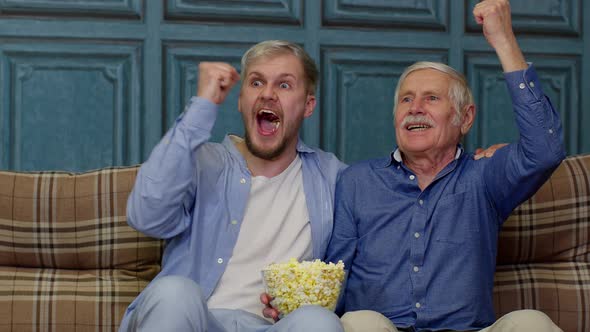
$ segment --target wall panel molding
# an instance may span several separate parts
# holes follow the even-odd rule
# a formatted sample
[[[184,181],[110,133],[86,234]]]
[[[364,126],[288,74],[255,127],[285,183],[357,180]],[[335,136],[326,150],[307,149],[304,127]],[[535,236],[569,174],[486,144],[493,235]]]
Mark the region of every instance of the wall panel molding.
[[[303,0],[258,0],[236,1],[219,1],[189,0],[167,0],[164,16],[165,20],[179,20],[202,21],[220,23],[218,22],[251,23],[265,23],[295,25],[303,25]]]
[[[364,159],[383,156],[390,152],[395,144],[395,134],[393,122],[393,97],[398,78],[407,66],[419,60],[447,62],[447,50],[368,49],[364,48],[325,48],[321,49],[322,80],[321,84],[321,148],[334,152],[345,162],[352,162]]]
[[[33,170],[37,164],[45,164],[47,169],[81,170],[136,162],[140,143],[139,120],[140,83],[139,68],[141,61],[141,49],[139,45],[100,45],[71,43],[57,44],[31,41],[31,44],[5,44],[0,47],[0,55],[8,84],[2,84],[1,98],[9,98],[8,107],[1,112],[0,117],[8,132],[0,137],[0,146],[11,148],[9,160],[3,160],[3,167],[22,170]]]
[[[165,117],[164,131],[171,127],[191,97],[196,95],[198,76],[198,64],[203,61],[220,61],[230,63],[240,72],[240,62],[242,55],[252,44],[248,43],[204,43],[164,43],[165,68],[163,69],[165,84],[164,119]],[[237,109],[240,85],[234,86],[224,102],[221,106],[213,131],[211,140],[219,142],[228,133],[243,135],[242,118]]]
[[[94,17],[102,19],[107,18],[118,18],[141,19],[143,15],[143,0],[115,0],[107,1],[85,0],[70,1],[64,0],[0,0],[0,17],[13,15],[37,17],[41,16],[46,17]]]
[[[527,33],[556,35],[577,36],[581,36],[582,26],[581,14],[582,12],[582,1],[578,0],[522,0],[520,1],[513,1],[510,3],[512,11],[512,22],[516,33]],[[475,22],[473,18],[472,11],[479,0],[470,0],[466,9],[466,27],[468,32],[478,32],[482,30]]]
[[[449,0],[413,0],[391,1],[351,0],[324,0],[322,3],[322,13],[323,25],[328,26],[353,26],[383,28],[421,29],[443,31],[448,31]]]
[[[491,53],[467,53],[466,58],[466,75],[473,91],[477,107],[477,113],[475,123],[466,139],[466,145],[469,150],[473,150],[478,147],[485,147],[495,143],[508,142],[515,142],[518,138],[518,132],[514,120],[512,106],[500,65],[495,54]],[[533,62],[544,91],[560,114],[564,130],[566,150],[569,154],[576,154],[580,146],[581,129],[579,124],[582,114],[580,99],[580,80],[581,58],[575,55],[549,56],[541,54],[527,54],[527,60]]]

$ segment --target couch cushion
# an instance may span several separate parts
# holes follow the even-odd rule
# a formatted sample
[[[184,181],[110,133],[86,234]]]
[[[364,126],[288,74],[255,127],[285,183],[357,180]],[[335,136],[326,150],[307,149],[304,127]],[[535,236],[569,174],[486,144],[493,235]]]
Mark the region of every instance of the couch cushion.
[[[133,186],[138,167],[109,168],[78,174],[59,172],[0,172],[0,266],[76,269],[103,269],[118,268],[133,271],[148,269],[160,263],[161,255],[161,241],[150,238],[137,232],[126,224],[126,206],[127,198]]]
[[[495,276],[494,303],[497,318],[512,311],[522,309],[536,309],[546,313],[564,332],[583,332],[590,331],[590,263],[564,262],[562,263],[549,263],[521,264],[498,266]]]
[[[549,179],[535,195],[515,209],[502,228],[499,238],[497,262],[499,265],[506,264],[557,262],[575,261],[580,262],[590,262],[590,154],[566,158]]]
[[[497,318],[511,311],[522,309],[537,309],[547,314],[566,332],[581,332],[590,331],[590,154],[569,157],[559,166],[548,181],[530,199],[519,206],[511,215],[504,225],[499,237],[497,264],[495,277],[494,302]]]
[[[74,270],[0,267],[0,331],[116,331],[127,306],[147,284],[149,279],[157,270],[147,270],[140,273],[114,269],[90,270]]]
[[[58,172],[0,172],[0,331],[7,331],[116,331],[126,307],[159,271],[163,242],[143,235],[129,227],[126,222],[126,203],[139,167],[135,167],[110,168],[77,174]]]

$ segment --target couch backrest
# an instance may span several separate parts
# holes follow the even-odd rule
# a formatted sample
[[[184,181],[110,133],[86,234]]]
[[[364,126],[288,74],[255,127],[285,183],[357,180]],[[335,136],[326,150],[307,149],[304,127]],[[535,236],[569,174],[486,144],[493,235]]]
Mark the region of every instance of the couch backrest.
[[[20,172],[0,171],[0,266],[51,268],[68,269],[108,269],[115,268],[135,271],[158,270],[161,258],[162,242],[145,236],[135,231],[126,224],[126,200],[133,186],[138,166],[133,167],[109,168],[77,174],[61,172]]]
[[[590,154],[567,157],[549,179],[530,199],[519,206],[504,224],[499,239],[497,263],[498,265],[507,264],[555,262],[590,262]]]
[[[549,179],[531,198],[516,209],[505,223],[499,237],[497,263],[494,285],[494,304],[497,318],[518,309],[535,309],[543,311],[565,332],[583,332],[590,331],[590,154],[567,157]]]

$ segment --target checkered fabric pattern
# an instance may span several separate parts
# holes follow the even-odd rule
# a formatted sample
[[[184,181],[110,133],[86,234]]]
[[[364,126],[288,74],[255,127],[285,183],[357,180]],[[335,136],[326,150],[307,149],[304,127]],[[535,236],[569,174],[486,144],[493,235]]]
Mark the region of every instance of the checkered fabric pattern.
[[[0,172],[0,331],[115,331],[126,307],[158,272],[163,242],[143,236],[127,226],[125,220],[126,199],[134,183],[137,167],[103,169],[81,174],[50,172],[25,173]],[[518,207],[504,225],[500,238],[494,294],[497,317],[515,310],[529,308],[544,311],[566,332],[590,332],[590,155],[568,157],[542,188],[529,200]]]
[[[560,327],[566,332],[590,332],[590,155],[581,155],[567,158],[533,197],[519,206],[511,215],[502,228],[499,240],[494,292],[496,315],[499,317],[509,312],[520,309],[536,309],[544,312]]]
[[[78,174],[59,172],[0,172],[0,331],[116,331],[126,307],[158,272],[160,268],[162,242],[145,236],[126,225],[126,206],[127,198],[133,186],[138,166],[118,168],[109,168]]]

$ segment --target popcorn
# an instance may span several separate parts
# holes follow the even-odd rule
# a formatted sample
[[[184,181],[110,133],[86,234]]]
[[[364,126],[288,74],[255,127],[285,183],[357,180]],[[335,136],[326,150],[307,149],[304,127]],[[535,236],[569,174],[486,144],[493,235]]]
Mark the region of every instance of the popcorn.
[[[334,310],[340,294],[345,275],[344,265],[341,260],[337,264],[329,263],[325,263],[318,259],[311,261],[304,261],[300,263],[295,259],[291,258],[288,263],[279,263],[271,264],[262,271],[265,287],[268,294],[275,299],[270,303],[281,312],[281,316],[286,315],[303,305],[310,304],[322,306],[330,310]]]

